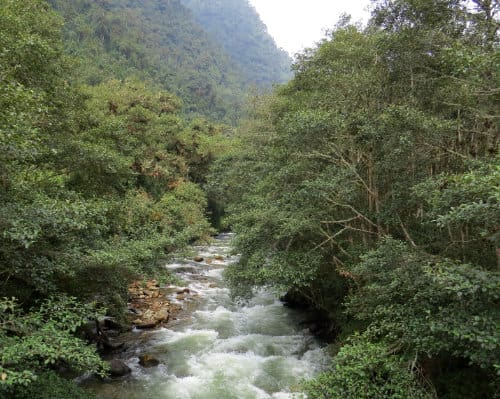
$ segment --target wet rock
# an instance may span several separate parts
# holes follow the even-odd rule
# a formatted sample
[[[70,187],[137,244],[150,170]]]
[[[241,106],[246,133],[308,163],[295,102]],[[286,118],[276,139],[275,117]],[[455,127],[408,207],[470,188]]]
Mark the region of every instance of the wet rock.
[[[144,354],[144,355],[139,356],[139,364],[144,367],[148,368],[150,367],[154,367],[159,365],[160,361],[153,356],[148,354]]]
[[[175,293],[179,295],[186,294],[190,294],[190,292],[191,292],[189,288],[184,288],[184,289],[178,291]]]
[[[144,319],[149,320],[153,320],[155,315],[155,314],[154,310],[150,309],[148,309],[144,312],[143,317]]]
[[[151,291],[158,290],[161,288],[156,280],[149,280],[146,284],[146,288]]]
[[[224,261],[224,257],[220,255],[216,255],[214,258],[215,260],[220,261]]]
[[[168,310],[166,309],[162,309],[155,314],[155,320],[157,323],[158,324],[165,322],[165,323],[168,322],[170,315]]]
[[[144,321],[142,320],[138,320],[138,323],[134,323],[136,328],[142,330],[155,328],[157,326],[157,322],[153,320]]]
[[[176,298],[177,300],[182,301],[186,299],[186,295],[182,294],[181,295],[177,295]]]
[[[201,256],[195,256],[194,259],[195,262],[203,262],[204,258]]]
[[[173,294],[181,288],[161,288],[159,284],[156,280],[142,281],[138,280],[130,284],[128,288],[130,300],[128,304],[129,312],[129,321],[136,329],[151,329],[163,324],[167,323],[173,314],[182,309],[173,305],[166,300],[166,295]],[[182,288],[182,296],[188,294]]]
[[[319,334],[321,332],[322,328],[319,324],[313,323],[309,326],[309,331],[314,335]]]
[[[117,359],[112,360],[108,362],[110,368],[109,372],[112,377],[121,377],[131,373],[131,369],[121,360]]]
[[[139,316],[139,317],[143,315],[143,312],[137,309],[133,308],[130,308],[128,309],[129,313]]]
[[[112,330],[115,330],[120,331],[122,328],[122,326],[112,318],[106,317],[103,322],[105,328]]]
[[[144,296],[150,298],[158,298],[160,296],[160,292],[157,290],[144,290],[143,293]]]
[[[214,283],[210,283],[209,286],[209,288],[217,288],[218,286],[218,285]]]

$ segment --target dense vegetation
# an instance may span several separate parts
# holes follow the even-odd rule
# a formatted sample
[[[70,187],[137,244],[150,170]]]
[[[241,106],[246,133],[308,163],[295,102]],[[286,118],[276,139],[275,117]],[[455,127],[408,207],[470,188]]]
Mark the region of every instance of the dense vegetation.
[[[285,50],[276,48],[276,44],[268,33],[265,25],[261,22],[255,9],[245,0],[182,0],[182,3],[192,10],[197,20],[223,47],[225,51],[238,66],[247,80],[247,84],[254,85],[258,87],[266,87],[278,82],[281,83],[287,81],[291,78],[290,64],[291,60]]]
[[[500,207],[500,178],[498,118],[499,90],[498,3],[486,0],[396,0],[376,2],[371,24],[364,31],[344,20],[316,48],[305,52],[296,60],[294,79],[271,95],[255,100],[233,150],[214,165],[211,190],[229,205],[229,222],[237,234],[236,250],[242,254],[240,263],[229,270],[228,277],[240,292],[255,285],[273,286],[320,309],[329,320],[337,351],[331,369],[305,385],[310,398],[491,398],[500,392],[499,379]]]
[[[256,13],[249,13],[247,2],[241,2],[230,7],[229,3],[217,14],[218,18],[215,22],[223,28],[232,19],[235,13],[244,13],[239,20],[243,30],[236,35],[226,29],[221,34],[209,35],[203,25],[198,22],[191,11],[178,0],[79,0],[75,1],[48,0],[65,19],[65,45],[69,53],[79,58],[78,76],[86,83],[94,85],[111,78],[121,79],[133,76],[150,81],[183,99],[185,107],[184,113],[191,117],[201,115],[234,124],[244,103],[247,89],[254,85],[262,89],[271,83],[284,81],[290,68],[290,60],[276,49],[275,45],[264,30]],[[210,5],[214,2],[203,2]]]
[[[209,199],[226,208],[229,224],[237,234],[236,250],[242,254],[241,262],[226,273],[236,291],[242,294],[255,286],[272,286],[322,311],[334,339],[332,368],[304,385],[310,399],[343,398],[485,398],[499,396],[500,183],[498,113],[499,96],[498,2],[489,0],[377,0],[370,25],[364,30],[344,20],[316,47],[297,58],[294,79],[271,94],[253,99],[237,136],[228,141],[226,129],[201,117],[235,123],[249,85],[267,85],[284,77],[284,54],[272,47],[263,25],[233,24],[256,16],[247,3],[239,1],[149,0],[49,0],[0,0],[0,396],[10,399],[37,397],[55,399],[91,397],[60,375],[60,370],[106,374],[106,365],[76,333],[86,321],[106,313],[120,316],[127,298],[126,285],[133,278],[162,273],[157,266],[162,256],[213,232],[205,214]],[[253,40],[242,51],[245,36]]]
[[[209,164],[222,147],[221,128],[203,119],[186,121],[181,113],[182,103],[176,96],[133,78],[120,80],[101,78],[95,86],[79,85],[72,62],[65,54],[62,38],[62,20],[42,0],[0,0],[0,374],[0,397],[5,398],[58,398],[83,397],[79,390],[56,373],[62,369],[80,372],[105,372],[105,366],[93,349],[74,333],[87,321],[104,313],[121,316],[127,297],[127,283],[133,278],[160,273],[156,266],[163,255],[194,240],[207,237],[212,231],[206,217],[207,199],[201,187]]]

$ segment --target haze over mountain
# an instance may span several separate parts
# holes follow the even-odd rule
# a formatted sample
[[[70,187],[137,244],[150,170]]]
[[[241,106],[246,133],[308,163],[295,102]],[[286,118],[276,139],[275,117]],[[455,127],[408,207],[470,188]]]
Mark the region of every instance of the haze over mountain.
[[[255,10],[244,0],[197,1],[183,0],[77,0],[69,2],[62,0],[49,0],[53,7],[65,18],[65,44],[68,52],[80,59],[80,77],[85,83],[96,84],[111,78],[123,78],[133,76],[159,84],[165,89],[178,95],[185,102],[185,113],[193,115],[204,115],[216,120],[235,122],[248,88],[252,86],[263,88],[286,81],[290,76],[290,60],[285,52],[278,49]]]
[[[236,63],[250,83],[259,86],[269,86],[277,82],[282,82],[291,78],[290,67],[290,58],[286,50],[278,49],[274,40],[270,35],[266,26],[261,20],[255,8],[249,4],[248,0],[182,0],[182,3],[192,10],[198,22],[205,29]]]

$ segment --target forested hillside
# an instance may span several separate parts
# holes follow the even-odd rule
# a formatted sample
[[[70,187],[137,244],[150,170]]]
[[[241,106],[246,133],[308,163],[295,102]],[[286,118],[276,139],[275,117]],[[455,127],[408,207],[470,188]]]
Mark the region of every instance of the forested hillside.
[[[1,0],[0,15],[0,364],[0,397],[5,398],[79,398],[87,396],[70,381],[61,378],[55,371],[66,370],[104,373],[107,368],[94,351],[77,333],[82,325],[105,314],[121,317],[127,302],[127,285],[132,279],[155,275],[168,281],[169,275],[158,267],[162,256],[194,240],[208,237],[212,232],[206,217],[207,198],[200,185],[212,159],[222,148],[221,128],[200,119],[187,122],[181,112],[182,101],[176,96],[135,78],[111,79],[114,63],[106,64],[108,75],[90,71],[88,76],[100,77],[93,85],[80,85],[82,66],[105,61],[98,49],[95,58],[84,61],[77,71],[73,67],[73,59],[66,56],[62,35],[63,19],[52,11],[46,2],[39,0]],[[116,76],[121,77],[125,70],[117,69]]]
[[[218,11],[219,22],[229,20],[238,12],[240,24],[254,34],[251,36],[226,29],[223,35],[209,35],[191,12],[178,0],[104,0],[100,1],[86,0],[68,1],[50,0],[51,5],[64,17],[65,46],[68,53],[77,58],[79,64],[78,73],[82,82],[94,85],[111,78],[121,79],[134,76],[142,80],[148,80],[177,95],[184,101],[184,112],[188,115],[202,115],[220,121],[235,123],[246,97],[246,90],[253,85],[261,88],[286,79],[290,64],[288,59],[281,54],[265,32],[265,28],[255,12],[247,13],[248,5],[244,2]],[[242,57],[247,51],[253,57]],[[260,49],[265,49],[266,53],[258,54]],[[204,4],[213,4],[210,0]]]
[[[287,52],[277,48],[274,41],[267,31],[266,27],[260,19],[255,9],[245,0],[182,0],[182,3],[192,10],[197,20],[214,38],[223,48],[243,73],[247,84],[266,87],[276,83],[283,83],[291,78],[291,72],[290,68],[291,60]]]
[[[253,85],[264,88],[286,78],[286,56],[273,44],[254,11],[244,0],[0,0],[0,397],[8,399],[54,399],[93,398],[70,378],[87,373],[105,376],[109,368],[84,337],[83,326],[109,315],[120,321],[126,309],[129,282],[154,277],[168,284],[172,277],[162,265],[166,256],[194,242],[207,240],[215,231],[209,222],[209,203],[227,213],[224,223],[236,233],[235,249],[242,257],[225,272],[235,294],[243,296],[257,287],[279,291],[291,305],[309,306],[317,315],[318,331],[330,341],[331,367],[311,381],[296,382],[310,399],[478,399],[499,397],[500,254],[499,61],[499,3],[491,0],[375,0],[372,18],[365,29],[343,20],[317,47],[297,56],[293,79],[243,106]],[[268,385],[289,390],[266,376]],[[267,365],[279,375],[275,362]]]
[[[325,333],[334,339],[332,368],[306,385],[309,399],[414,398],[495,398],[500,391],[498,369],[500,362],[499,340],[500,250],[500,173],[498,115],[499,100],[498,3],[489,1],[457,1],[396,0],[378,2],[371,22],[365,30],[343,21],[318,47],[302,54],[294,66],[295,78],[272,94],[255,100],[234,149],[216,164],[212,178],[211,189],[230,205],[228,222],[236,233],[236,250],[242,254],[241,261],[226,274],[240,294],[254,286],[273,286],[288,294],[287,300],[307,303],[323,312],[323,320],[329,320]]]

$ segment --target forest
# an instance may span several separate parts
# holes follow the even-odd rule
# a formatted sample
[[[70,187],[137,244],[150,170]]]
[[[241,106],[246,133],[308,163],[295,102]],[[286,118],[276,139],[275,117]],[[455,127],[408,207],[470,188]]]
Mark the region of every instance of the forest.
[[[225,229],[235,232],[234,249],[242,258],[224,273],[236,297],[244,298],[260,287],[282,293],[285,301],[307,307],[319,313],[332,364],[314,379],[299,383],[309,399],[475,399],[500,397],[500,253],[499,64],[499,4],[497,0],[372,0],[372,16],[366,27],[342,18],[317,45],[298,54],[288,75],[286,54],[276,47],[247,1],[144,0],[48,0],[0,0],[0,397],[8,399],[89,399],[95,397],[67,376],[88,373],[106,376],[109,370],[93,346],[82,338],[81,329],[88,321],[105,316],[122,317],[126,307],[128,283],[138,278],[172,279],[161,265],[169,254]],[[230,33],[239,17],[238,33]]]

